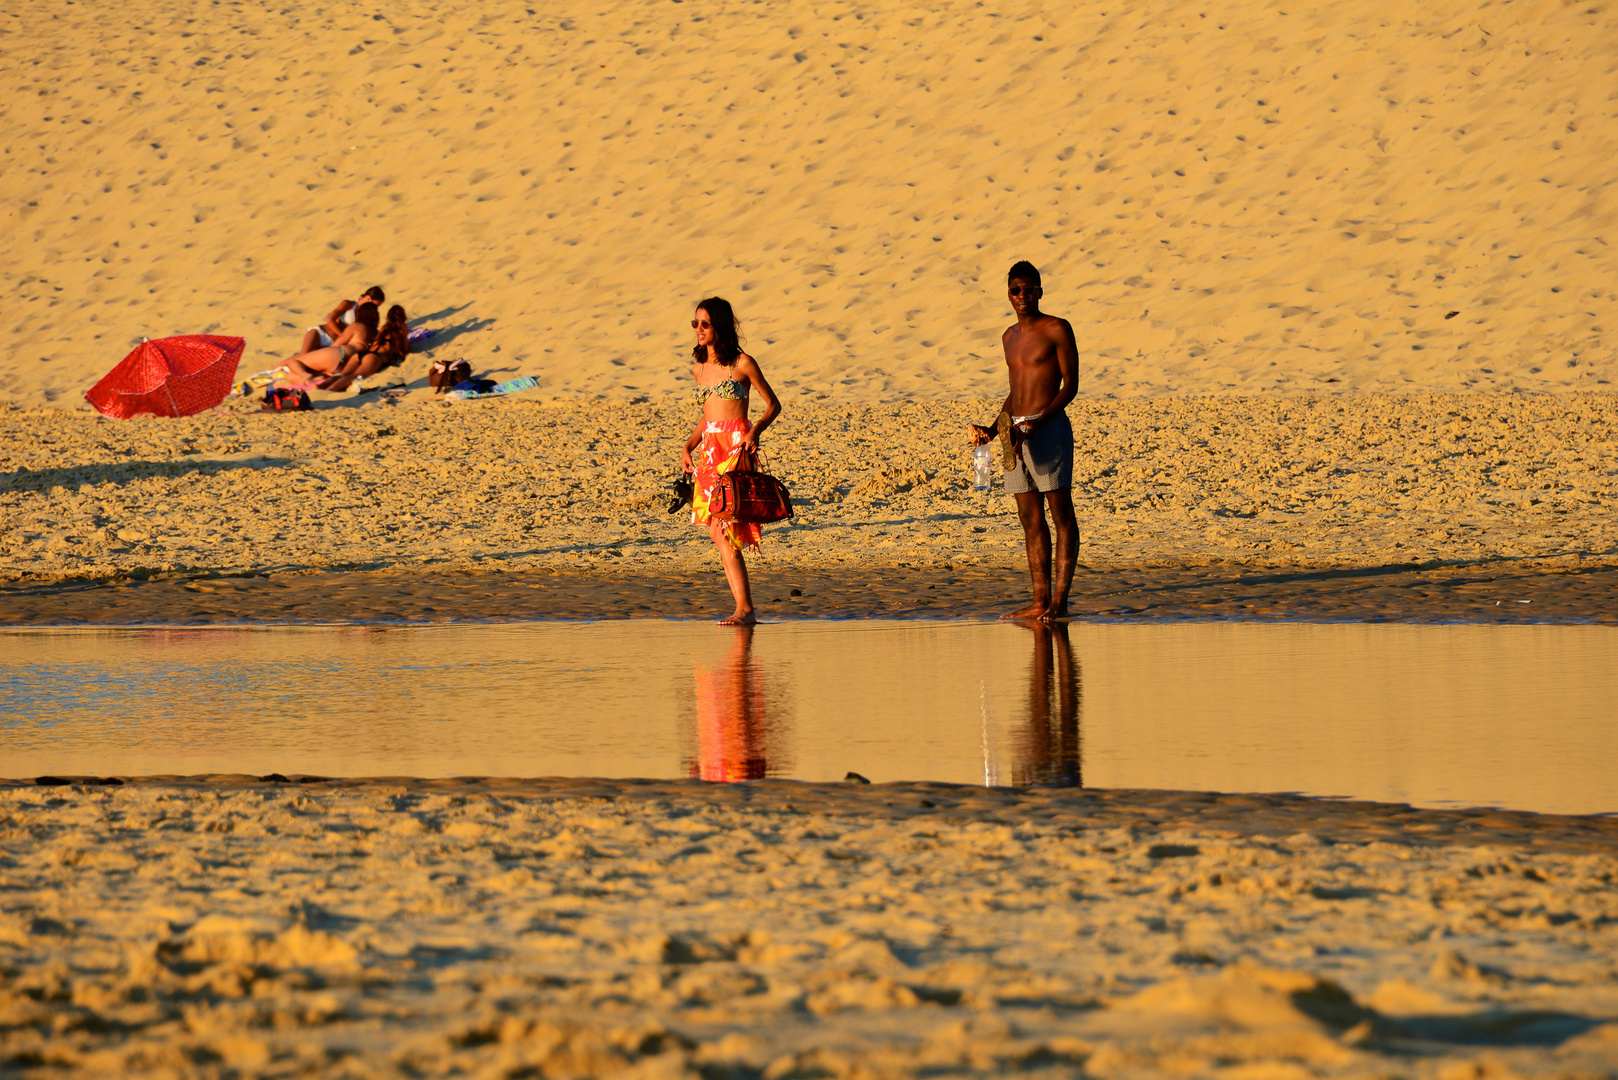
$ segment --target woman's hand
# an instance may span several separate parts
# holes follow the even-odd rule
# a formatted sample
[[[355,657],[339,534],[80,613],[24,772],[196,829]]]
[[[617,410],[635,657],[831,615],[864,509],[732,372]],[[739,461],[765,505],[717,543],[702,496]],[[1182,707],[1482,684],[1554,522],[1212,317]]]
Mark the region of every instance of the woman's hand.
[[[755,426],[750,426],[749,432],[742,441],[742,448],[748,452],[756,456],[759,450],[759,429]]]
[[[692,474],[695,470],[689,447],[682,446],[681,457],[681,468],[683,473],[688,474]]]

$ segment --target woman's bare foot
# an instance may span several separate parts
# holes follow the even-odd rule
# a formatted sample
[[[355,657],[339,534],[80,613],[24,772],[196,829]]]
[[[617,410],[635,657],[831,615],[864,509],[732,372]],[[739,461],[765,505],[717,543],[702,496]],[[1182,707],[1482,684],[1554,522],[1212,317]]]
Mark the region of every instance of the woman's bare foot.
[[[739,610],[728,617],[718,621],[717,626],[751,626],[757,623],[755,612],[750,609],[745,611]]]
[[[1002,620],[1029,621],[1042,619],[1046,614],[1049,602],[1036,600],[1016,611],[1000,616]]]
[[[1039,616],[1040,621],[1047,623],[1064,620],[1070,618],[1067,602],[1064,600],[1059,602],[1050,604],[1043,614]]]

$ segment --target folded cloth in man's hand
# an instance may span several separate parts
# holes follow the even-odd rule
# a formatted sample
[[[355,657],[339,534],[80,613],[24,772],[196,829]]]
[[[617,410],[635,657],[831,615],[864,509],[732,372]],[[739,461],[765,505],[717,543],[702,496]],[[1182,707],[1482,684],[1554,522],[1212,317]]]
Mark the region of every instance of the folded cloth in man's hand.
[[[994,428],[1001,451],[1003,471],[1009,471],[1015,468],[1019,460],[1018,448],[1023,440],[1022,433],[1015,428],[1009,413],[1003,410],[996,417]]]

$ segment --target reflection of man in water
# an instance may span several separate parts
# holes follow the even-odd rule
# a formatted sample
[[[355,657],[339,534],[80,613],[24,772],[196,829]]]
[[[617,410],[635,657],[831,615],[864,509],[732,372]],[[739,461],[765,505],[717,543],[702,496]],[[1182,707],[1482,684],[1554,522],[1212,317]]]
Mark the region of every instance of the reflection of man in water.
[[[737,626],[733,646],[725,662],[713,668],[697,665],[694,674],[695,680],[698,745],[698,759],[688,763],[691,776],[710,781],[733,782],[765,778],[769,770],[765,701],[760,679],[752,663],[750,652],[754,627]]]
[[[1082,688],[1078,666],[1073,657],[1066,624],[1028,623],[1035,636],[1030,674],[1028,727],[1013,773],[1014,786],[1044,785],[1082,787],[1082,763],[1079,719],[1081,710]]]
[[[1069,321],[1041,312],[1042,285],[1038,269],[1024,260],[1012,266],[1008,275],[1008,297],[1018,319],[1001,337],[1011,386],[1000,416],[992,426],[969,425],[972,445],[983,445],[1009,426],[1010,460],[1016,463],[1004,475],[1005,492],[1014,495],[1025,540],[1032,585],[1032,602],[1004,618],[1052,620],[1068,616],[1067,601],[1079,549],[1079,533],[1071,497],[1074,436],[1064,409],[1076,395],[1077,363],[1075,338]],[[1048,503],[1055,532],[1055,567],[1052,573],[1052,538],[1044,510]]]

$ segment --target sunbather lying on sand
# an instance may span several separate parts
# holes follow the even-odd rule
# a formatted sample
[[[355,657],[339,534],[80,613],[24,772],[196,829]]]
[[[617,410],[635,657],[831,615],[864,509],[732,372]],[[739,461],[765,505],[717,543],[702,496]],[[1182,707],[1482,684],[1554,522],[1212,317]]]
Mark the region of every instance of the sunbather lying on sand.
[[[295,381],[308,381],[318,376],[335,374],[351,359],[356,360],[369,351],[376,337],[378,319],[376,305],[364,304],[357,308],[354,323],[342,331],[331,346],[301,353],[287,359],[285,363]]]
[[[368,377],[401,363],[412,350],[406,312],[401,305],[393,305],[388,312],[387,319],[378,332],[369,350],[346,361],[331,378],[318,382],[322,389],[337,391],[347,389],[357,378]]]
[[[341,335],[354,321],[359,308],[369,306],[380,311],[381,304],[385,302],[385,294],[381,286],[374,286],[363,292],[357,301],[342,300],[330,312],[321,326],[309,328],[304,335],[301,351],[306,353],[333,346]]]

